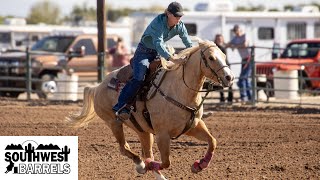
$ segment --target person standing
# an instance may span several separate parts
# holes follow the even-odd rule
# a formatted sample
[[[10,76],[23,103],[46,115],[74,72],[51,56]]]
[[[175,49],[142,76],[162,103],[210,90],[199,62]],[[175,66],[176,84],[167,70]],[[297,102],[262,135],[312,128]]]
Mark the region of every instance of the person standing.
[[[251,101],[252,96],[251,89],[251,83],[249,80],[249,76],[251,76],[252,67],[250,62],[251,58],[250,56],[250,52],[248,48],[248,44],[249,44],[246,38],[246,34],[242,32],[238,24],[233,27],[233,31],[235,35],[233,39],[228,43],[226,47],[233,49],[231,50],[237,49],[240,55],[242,60],[241,63],[241,70],[239,78],[239,80],[237,84],[240,90],[240,98],[242,103],[247,103],[245,102]]]
[[[129,119],[130,115],[130,111],[127,107],[134,99],[137,93],[142,86],[146,74],[150,63],[159,55],[168,60],[169,61],[183,61],[182,59],[176,56],[169,53],[166,47],[165,42],[177,35],[179,36],[186,47],[192,47],[192,43],[185,26],[181,19],[183,15],[183,9],[180,3],[176,2],[171,2],[168,6],[164,13],[160,14],[153,19],[144,32],[139,43],[135,52],[132,60],[133,74],[133,78],[125,85],[120,94],[118,100],[117,104],[113,106],[113,110],[118,118],[124,120]]]
[[[130,55],[128,50],[123,42],[123,39],[120,37],[119,36],[114,47],[110,48],[109,53],[113,56],[111,66],[112,66],[112,70],[116,69],[129,64],[130,59]]]
[[[227,55],[226,50],[226,44],[224,40],[224,36],[223,38],[222,34],[216,34],[214,41],[215,43],[224,54]],[[233,100],[233,93],[231,85],[228,89],[228,95],[227,100],[228,104],[232,104]],[[223,91],[220,91],[220,103],[224,103],[225,102],[225,98],[224,93]],[[228,58],[226,58],[226,62],[229,67],[230,67],[230,63],[228,62]]]

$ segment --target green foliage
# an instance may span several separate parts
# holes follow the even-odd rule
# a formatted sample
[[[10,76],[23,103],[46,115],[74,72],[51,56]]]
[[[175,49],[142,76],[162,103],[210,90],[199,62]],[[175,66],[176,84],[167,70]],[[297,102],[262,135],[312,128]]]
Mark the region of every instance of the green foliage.
[[[127,16],[133,12],[137,11],[132,9],[127,8],[121,9],[116,9],[108,8],[107,11],[107,20],[111,21],[115,21],[119,18],[123,16]]]
[[[285,5],[284,7],[284,11],[292,11],[294,8],[294,6],[290,5]]]
[[[264,11],[265,9],[265,7],[261,5],[257,6],[250,7],[246,6],[241,6],[237,7],[236,11]]]
[[[71,17],[71,19],[77,20],[77,19],[90,21],[91,20],[96,20],[96,8],[92,7],[88,7],[87,3],[83,3],[83,5],[81,6],[77,6],[79,5],[74,6],[72,11],[70,15]]]
[[[51,1],[47,0],[43,0],[45,1],[38,2],[36,3],[31,7],[29,15],[27,17],[27,23],[30,24],[44,23],[49,24],[59,24],[60,22],[59,15],[60,17],[60,10],[59,6]]]
[[[0,24],[3,24],[4,22],[5,17],[1,16],[0,17]]]

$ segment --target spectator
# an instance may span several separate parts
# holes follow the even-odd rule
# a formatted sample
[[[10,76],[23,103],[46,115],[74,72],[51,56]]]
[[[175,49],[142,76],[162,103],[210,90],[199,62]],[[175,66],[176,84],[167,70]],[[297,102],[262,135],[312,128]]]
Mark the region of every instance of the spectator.
[[[241,63],[241,72],[237,84],[240,90],[240,98],[242,103],[244,104],[249,101],[251,101],[252,94],[251,91],[251,82],[249,81],[249,77],[251,74],[252,69],[250,61],[250,52],[248,48],[248,41],[247,41],[245,33],[243,33],[239,26],[240,25],[235,25],[233,29],[235,36],[227,45],[226,47],[228,47],[232,49],[232,50],[237,49],[240,55],[242,60]]]
[[[215,42],[215,43],[225,55],[227,54],[226,51],[226,44],[224,40],[224,36],[223,38],[222,34],[216,34],[214,42]],[[227,98],[228,104],[232,104],[233,98],[233,94],[232,87],[229,87],[228,90],[228,96]],[[220,91],[220,103],[224,103],[225,101],[224,92],[222,91]],[[226,59],[226,62],[229,67],[230,67],[230,63],[229,65],[228,59]]]
[[[133,77],[124,87],[121,92],[117,104],[113,108],[114,111],[117,117],[121,119],[128,119],[130,116],[130,111],[126,105],[131,103],[135,97],[136,93],[138,92],[142,85],[150,63],[159,55],[168,60],[168,61],[172,61],[181,62],[182,59],[169,53],[166,47],[165,42],[177,35],[179,36],[186,47],[191,47],[192,43],[189,36],[185,26],[181,19],[183,15],[183,9],[180,3],[176,2],[171,2],[164,13],[160,14],[153,19],[144,32],[139,43],[132,60],[133,72]]]
[[[116,69],[129,64],[130,59],[130,55],[128,50],[125,45],[124,46],[123,39],[120,37],[119,36],[114,47],[110,48],[109,53],[110,54],[112,55],[112,60],[111,67],[112,65],[112,70]]]

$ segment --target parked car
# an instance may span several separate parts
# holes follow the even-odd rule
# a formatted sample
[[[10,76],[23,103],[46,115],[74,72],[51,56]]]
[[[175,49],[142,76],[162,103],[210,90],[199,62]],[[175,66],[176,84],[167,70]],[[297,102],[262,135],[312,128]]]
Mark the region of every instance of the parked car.
[[[269,62],[263,63],[257,63],[256,67],[257,77],[266,77],[264,81],[259,81],[260,78],[258,78],[258,86],[266,88],[274,88],[273,79],[273,73],[278,70],[298,70],[299,78],[299,84],[301,84],[303,89],[320,89],[320,79],[312,79],[315,78],[320,78],[320,39],[300,39],[298,40],[294,40],[287,44],[287,45],[280,57],[273,60]],[[274,94],[272,90],[266,90],[268,96],[273,96]]]
[[[42,88],[44,83],[52,82],[57,75],[57,73],[61,71],[61,65],[68,69],[72,68],[79,77],[80,80],[97,80],[97,46],[98,42],[96,34],[82,34],[80,35],[62,35],[48,36],[38,41],[31,49],[32,78],[37,78],[42,81],[32,81],[32,89],[35,90],[40,98],[47,98],[47,92]],[[10,77],[5,79],[0,79],[0,87],[4,88],[25,88],[26,84],[25,80],[21,78],[26,76],[26,67],[25,69],[26,56],[26,52],[7,52],[0,55],[0,76]],[[14,91],[5,90],[0,91],[1,95],[4,95],[12,97],[16,97],[25,91],[22,89]],[[107,35],[107,44],[111,46],[115,44],[114,40],[116,35]],[[20,80],[13,80],[11,77],[21,77]],[[108,64],[107,59],[105,64]]]

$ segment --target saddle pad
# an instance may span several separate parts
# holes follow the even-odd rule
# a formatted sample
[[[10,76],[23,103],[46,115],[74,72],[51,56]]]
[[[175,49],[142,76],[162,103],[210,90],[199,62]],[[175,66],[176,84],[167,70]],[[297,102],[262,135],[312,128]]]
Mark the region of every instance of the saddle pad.
[[[116,76],[116,79],[122,83],[126,83],[130,80],[133,75],[133,71],[131,66],[129,63],[129,65],[122,67],[119,71]]]
[[[159,87],[161,83],[164,78],[167,71],[165,69],[161,68],[159,72],[157,74],[153,81],[155,85]],[[150,100],[155,94],[157,89],[156,87],[152,85],[150,88],[146,97],[147,100]]]
[[[107,86],[108,87],[111,89],[116,90],[118,92],[120,92],[123,88],[125,85],[125,83],[120,82],[117,78],[113,77],[110,81]]]

